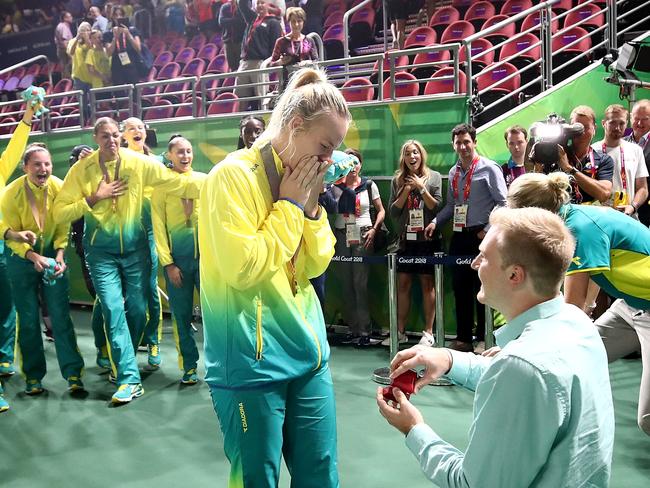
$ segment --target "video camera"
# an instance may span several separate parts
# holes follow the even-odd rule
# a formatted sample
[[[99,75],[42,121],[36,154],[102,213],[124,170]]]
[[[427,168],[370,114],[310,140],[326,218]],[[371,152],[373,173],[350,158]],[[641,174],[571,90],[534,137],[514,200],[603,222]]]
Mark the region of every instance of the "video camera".
[[[542,165],[544,175],[559,170],[559,162],[558,145],[563,148],[570,160],[573,158],[573,137],[580,135],[584,132],[584,127],[581,123],[567,124],[564,118],[560,117],[555,112],[547,116],[546,120],[534,123],[529,130],[530,137],[526,151],[526,156],[528,161],[534,164]]]

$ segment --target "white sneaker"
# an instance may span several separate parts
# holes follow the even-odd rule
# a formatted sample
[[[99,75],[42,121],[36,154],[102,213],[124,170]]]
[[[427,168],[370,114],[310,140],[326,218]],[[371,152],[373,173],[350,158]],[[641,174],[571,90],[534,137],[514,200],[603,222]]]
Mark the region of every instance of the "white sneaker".
[[[434,336],[426,331],[422,331],[422,336],[419,342],[419,345],[434,347],[435,343],[435,339]]]
[[[402,332],[398,333],[398,344],[403,344],[408,343],[408,338],[406,334]],[[389,336],[381,342],[381,345],[384,346],[389,347],[390,345],[390,336]]]

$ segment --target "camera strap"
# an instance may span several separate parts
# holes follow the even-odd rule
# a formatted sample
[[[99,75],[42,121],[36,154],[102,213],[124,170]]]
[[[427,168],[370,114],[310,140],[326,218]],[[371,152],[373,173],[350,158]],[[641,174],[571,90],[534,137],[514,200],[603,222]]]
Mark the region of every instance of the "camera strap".
[[[623,191],[627,192],[627,177],[625,168],[624,151],[622,141],[619,145],[620,151],[620,159],[621,175],[621,179]],[[607,155],[607,147],[605,141],[602,144],[602,152]]]

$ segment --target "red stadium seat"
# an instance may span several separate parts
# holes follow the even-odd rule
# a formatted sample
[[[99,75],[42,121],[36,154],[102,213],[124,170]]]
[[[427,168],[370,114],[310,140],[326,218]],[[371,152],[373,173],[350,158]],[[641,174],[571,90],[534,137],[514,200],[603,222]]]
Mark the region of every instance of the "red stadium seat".
[[[143,120],[156,120],[163,119],[172,118],[174,114],[174,107],[171,106],[172,102],[162,99],[155,105],[157,106],[149,107],[145,112]]]
[[[589,32],[592,31],[605,24],[605,11],[593,4],[579,5],[577,10],[572,11],[567,14],[564,22],[564,26],[570,27],[578,26],[583,28]]]
[[[500,64],[497,68],[496,63],[486,67],[476,78],[477,85],[479,92],[486,90],[485,92],[479,94],[480,100],[485,108],[498,100],[502,100],[502,102],[481,112],[476,118],[476,124],[480,125],[495,118],[513,108],[517,105],[517,97],[509,95],[520,87],[521,80],[516,67],[509,63]],[[515,75],[507,81],[506,79],[509,75]]]
[[[430,27],[418,27],[412,31],[407,37],[404,44],[404,49],[423,47],[432,45],[436,44],[437,39],[437,35],[434,29]]]
[[[495,50],[490,50],[493,46],[489,40],[485,39],[477,39],[471,43],[472,65],[472,72],[477,73],[494,61],[495,55]],[[467,63],[467,53],[464,45],[459,52],[459,62],[463,63]]]
[[[420,53],[416,55],[413,63],[415,66],[411,69],[411,73],[419,79],[425,79],[429,78],[437,71],[444,67],[439,64],[428,66],[419,66],[429,63],[449,61],[451,60],[451,53],[447,49],[442,51],[437,51],[425,53]]]
[[[439,39],[448,25],[461,19],[460,14],[457,9],[451,6],[445,6],[437,9],[432,16],[429,23],[429,27],[433,28],[436,32]]]
[[[204,73],[209,74],[228,73],[229,69],[226,56],[221,54],[212,59]]]
[[[334,24],[326,30],[323,36],[323,44],[327,59],[338,59],[343,57],[343,43],[344,33],[342,24]]]
[[[374,96],[374,88],[372,82],[366,78],[359,78],[350,79],[344,83],[341,92],[347,102],[363,102],[373,100]]]
[[[197,54],[197,58],[203,59],[207,63],[211,62],[219,53],[220,49],[217,45],[211,43],[207,43],[199,50]]]
[[[406,72],[397,72],[395,75],[395,98],[413,97],[418,95],[419,91],[419,83],[403,83],[406,82],[413,82],[418,81],[416,77],[410,73]],[[391,79],[385,80],[382,88],[383,90],[383,99],[391,99]]]
[[[181,70],[179,63],[171,62],[163,66],[159,71],[156,77],[157,80],[168,80],[173,78],[177,78],[180,74]]]
[[[238,97],[233,93],[225,92],[227,93],[222,93],[216,97],[214,101],[210,105],[208,109],[208,115],[235,113],[239,111],[239,104]]]
[[[170,51],[164,51],[160,53],[159,53],[154,60],[153,65],[155,67],[160,68],[167,64],[168,63],[172,62],[174,58],[174,54]]]
[[[516,32],[516,25],[513,23],[509,23],[492,33],[485,35],[484,38],[490,41],[494,45],[500,44],[513,37]],[[485,30],[505,20],[509,19],[509,17],[505,15],[496,15],[486,20],[480,30]]]
[[[196,54],[195,50],[190,47],[185,47],[178,52],[174,58],[174,62],[175,62],[182,66],[188,64],[191,60],[195,58]]]
[[[180,38],[176,38],[169,44],[169,49],[172,53],[176,54],[180,51],[187,46],[187,40],[183,37],[178,37]]]
[[[454,67],[447,67],[439,70],[432,75],[433,80],[426,83],[424,93],[426,95],[454,93]],[[459,92],[464,94],[466,91],[466,85],[467,81],[465,73],[459,70],[458,74],[459,80]],[[451,77],[446,79],[441,78]]]
[[[533,4],[531,0],[507,0],[502,7],[500,13],[506,15],[512,16],[520,13],[524,11],[533,7]]]
[[[480,1],[472,4],[464,15],[464,20],[471,22],[477,31],[479,30],[486,20],[496,15],[496,11],[494,5],[487,1]]]
[[[475,29],[471,23],[463,20],[462,20],[451,23],[445,30],[440,41],[440,44],[446,44],[456,42],[458,42],[475,33]]]
[[[536,31],[531,32],[535,34],[539,33],[540,17],[539,12],[533,12],[525,17],[520,30],[521,32],[525,32],[534,27],[536,27]],[[559,29],[559,21],[556,19],[557,15],[554,11],[551,14],[551,31],[554,35]]]
[[[559,67],[568,62],[574,59],[574,62],[558,70],[554,75],[553,81],[555,84],[586,67],[589,63],[588,57],[581,55],[590,50],[592,45],[591,41],[586,30],[580,27],[573,27],[559,32],[552,38],[553,64],[554,68]]]

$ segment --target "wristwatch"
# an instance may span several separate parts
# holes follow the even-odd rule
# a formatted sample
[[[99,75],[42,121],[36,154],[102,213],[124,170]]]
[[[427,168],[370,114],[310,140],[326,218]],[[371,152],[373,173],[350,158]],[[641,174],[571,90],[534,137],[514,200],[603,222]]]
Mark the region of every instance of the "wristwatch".
[[[577,169],[573,166],[571,166],[567,173],[571,175],[575,175],[577,173]]]

